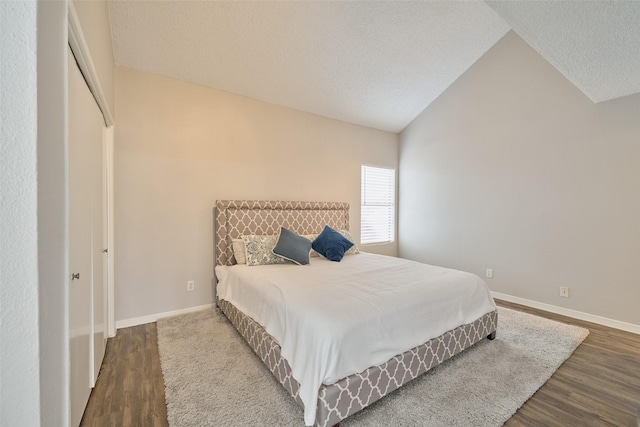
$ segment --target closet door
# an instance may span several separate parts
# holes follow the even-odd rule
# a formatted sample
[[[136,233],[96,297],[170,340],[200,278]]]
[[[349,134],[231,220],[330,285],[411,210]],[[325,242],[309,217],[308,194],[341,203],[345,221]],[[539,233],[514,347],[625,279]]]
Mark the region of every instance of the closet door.
[[[93,383],[95,352],[94,348],[93,297],[96,292],[94,286],[101,286],[102,278],[102,262],[101,247],[97,258],[95,252],[98,245],[94,236],[96,228],[94,224],[97,209],[96,198],[102,199],[102,190],[101,185],[96,195],[96,175],[102,180],[102,166],[97,167],[102,151],[104,122],[102,115],[77,66],[72,53],[69,49],[68,72],[69,79],[68,120],[69,137],[68,146],[68,182],[69,258],[69,326],[71,425],[76,427],[80,423]],[[99,237],[102,241],[102,223],[100,219]],[[99,270],[100,279],[98,284],[94,272]]]
[[[106,283],[104,275],[106,271],[106,240],[104,236],[105,221],[104,186],[103,135],[104,125],[100,111],[101,124],[99,144],[92,144],[91,154],[90,181],[92,231],[91,235],[92,245],[91,251],[92,257],[92,282],[91,291],[92,317],[91,321],[92,329],[92,370],[91,387],[95,385],[104,355],[106,340],[105,303]],[[95,100],[94,105],[98,108]]]

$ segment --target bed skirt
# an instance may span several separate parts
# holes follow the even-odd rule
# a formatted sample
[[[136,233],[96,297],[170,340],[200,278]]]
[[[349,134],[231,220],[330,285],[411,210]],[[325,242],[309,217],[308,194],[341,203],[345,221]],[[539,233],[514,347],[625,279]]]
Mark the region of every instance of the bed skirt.
[[[496,331],[497,325],[497,311],[493,311],[470,323],[463,325],[395,357],[380,365],[369,368],[362,372],[348,376],[331,385],[321,385],[319,392],[316,425],[320,427],[330,427],[366,407],[441,363],[475,344]],[[227,301],[218,299],[217,305],[277,379],[302,407],[304,405],[298,395],[299,383],[292,377],[290,365],[281,355],[280,345],[256,322]]]

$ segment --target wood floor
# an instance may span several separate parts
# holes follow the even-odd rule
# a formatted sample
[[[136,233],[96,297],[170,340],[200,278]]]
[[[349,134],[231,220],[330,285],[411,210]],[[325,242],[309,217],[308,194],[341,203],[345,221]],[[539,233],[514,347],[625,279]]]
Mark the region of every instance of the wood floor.
[[[157,344],[157,331],[155,322],[134,327],[119,329],[116,336],[108,340],[102,367],[95,387],[92,392],[80,426],[139,427],[168,427],[163,381]]]
[[[588,328],[591,333],[575,352],[554,374],[551,379],[528,400],[504,426],[508,427],[531,426],[622,426],[637,427],[636,413],[640,400],[640,335],[630,333],[498,300],[498,305]],[[119,330],[116,337],[109,339],[100,376],[92,393],[82,421],[81,426],[156,427],[168,426],[166,411],[163,382],[157,346],[157,324],[153,323]]]

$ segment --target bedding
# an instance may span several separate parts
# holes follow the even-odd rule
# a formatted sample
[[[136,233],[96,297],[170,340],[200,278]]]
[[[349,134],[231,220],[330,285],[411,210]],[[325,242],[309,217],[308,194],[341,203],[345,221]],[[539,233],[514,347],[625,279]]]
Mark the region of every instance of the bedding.
[[[232,239],[233,254],[237,264],[246,264],[246,255],[245,244],[243,239]]]
[[[355,240],[352,236],[348,230],[339,230],[337,231],[354,245],[350,247],[345,254],[345,256],[350,255],[352,255],[360,253],[359,249],[355,242]]]
[[[306,238],[311,242],[312,242],[317,238],[318,234],[308,234],[306,235],[302,236]],[[310,257],[320,257],[320,253],[319,255],[313,248],[311,248],[310,253]]]
[[[291,262],[273,253],[272,251],[277,242],[278,236],[274,235],[246,235],[241,237],[245,245],[246,265],[251,266],[278,264],[291,263]]]
[[[317,409],[315,422],[318,427],[329,427],[354,414],[436,366],[486,338],[495,339],[497,323],[497,310],[493,310],[469,323],[464,323],[405,352],[394,356],[382,364],[370,366],[363,371],[350,375],[330,384],[322,384],[318,389]],[[215,227],[214,240],[215,266],[234,266],[233,240],[248,235],[273,236],[278,234],[281,227],[285,227],[298,234],[314,240],[325,225],[341,231],[349,231],[349,204],[340,202],[266,201],[254,200],[218,200],[215,205],[214,214]],[[259,324],[228,301],[220,298],[217,291],[216,303],[277,380],[304,409],[304,405],[299,392],[302,385],[293,377],[291,367],[287,359],[283,357],[280,343]],[[315,256],[311,266],[300,267],[292,264],[271,266],[251,266],[255,273],[268,268],[288,268],[299,269],[312,268],[320,258]],[[232,270],[216,269],[219,279],[223,280],[223,275]],[[340,263],[322,261],[334,265],[345,265],[344,260]],[[346,255],[353,250],[358,250],[352,246]],[[247,268],[246,264],[237,268]],[[458,307],[455,302],[450,306]]]
[[[283,357],[289,362],[293,376],[300,384],[299,396],[305,407],[305,424],[312,425],[315,420],[320,384],[331,384],[348,376],[385,362],[391,358],[460,326],[473,322],[496,309],[486,284],[478,277],[472,274],[385,256],[362,253],[358,256],[344,258],[338,263],[315,257],[309,265],[302,267],[291,264],[250,266],[244,265],[227,266],[219,265],[215,269],[218,280],[217,298],[228,302],[262,326],[280,345]]]
[[[353,245],[344,255],[346,256],[360,253],[359,248],[355,242],[355,240],[352,236],[348,230],[339,230],[337,231],[350,241]],[[318,236],[318,234],[309,234],[302,236],[313,242]],[[312,248],[310,253],[310,257],[320,257],[321,255]]]
[[[246,252],[244,240],[242,238],[234,239],[232,241],[232,247],[233,255],[237,264],[246,264]],[[349,231],[345,230],[339,230],[338,232],[353,244],[345,253],[344,256],[357,254],[359,253],[359,249]],[[312,242],[318,237],[318,234],[306,234],[308,235],[301,236]],[[317,257],[322,256],[310,247],[309,257]],[[300,262],[292,261],[299,264],[305,264],[305,262]],[[284,256],[281,254],[277,254],[274,247],[274,253],[277,255]],[[260,262],[254,265],[262,265]],[[271,240],[271,236],[264,236],[267,237]],[[291,260],[290,257],[284,257]]]
[[[312,248],[322,256],[332,261],[339,262],[345,254],[353,245],[353,244],[340,233],[328,226],[325,226],[323,230],[312,243]]]
[[[311,242],[303,236],[300,236],[284,227],[281,227],[280,233],[275,246],[272,251],[274,254],[299,265],[304,265],[309,264],[309,256],[311,248]]]

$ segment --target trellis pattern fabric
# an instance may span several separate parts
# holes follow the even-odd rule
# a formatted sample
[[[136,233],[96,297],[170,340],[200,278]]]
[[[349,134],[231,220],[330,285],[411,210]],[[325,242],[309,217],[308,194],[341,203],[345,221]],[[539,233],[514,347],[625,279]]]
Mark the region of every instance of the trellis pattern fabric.
[[[254,201],[244,200],[225,200],[216,202],[215,219],[215,253],[216,265],[232,265],[236,262],[233,257],[232,240],[240,238],[244,235],[270,235],[277,236],[281,227],[285,227],[299,235],[312,234],[319,234],[326,224],[337,230],[349,230],[349,203],[336,202]]]
[[[369,405],[423,373],[495,332],[497,327],[497,310],[469,324],[461,326],[391,359],[384,364],[347,377],[334,384],[320,386],[316,424],[322,427],[330,426]],[[232,238],[238,239],[245,235],[277,235],[281,226],[285,227],[300,235],[319,234],[326,224],[337,230],[349,230],[349,203],[312,202],[247,201],[217,201],[215,213],[215,255],[216,265],[234,265]],[[277,379],[302,407],[302,402],[298,396],[299,384],[292,376],[289,364],[281,355],[281,348],[261,326],[225,300],[217,300],[217,304]]]
[[[497,330],[497,311],[492,311],[474,322],[461,326],[391,359],[383,364],[345,378],[331,385],[322,385],[319,392],[318,409],[316,416],[316,425],[322,427],[331,426],[366,407],[427,371],[471,346]],[[261,326],[230,303],[224,300],[218,300],[218,305],[254,351],[284,387],[302,407],[302,403],[298,395],[299,383],[292,377],[289,364],[281,355],[280,347],[275,341]]]

